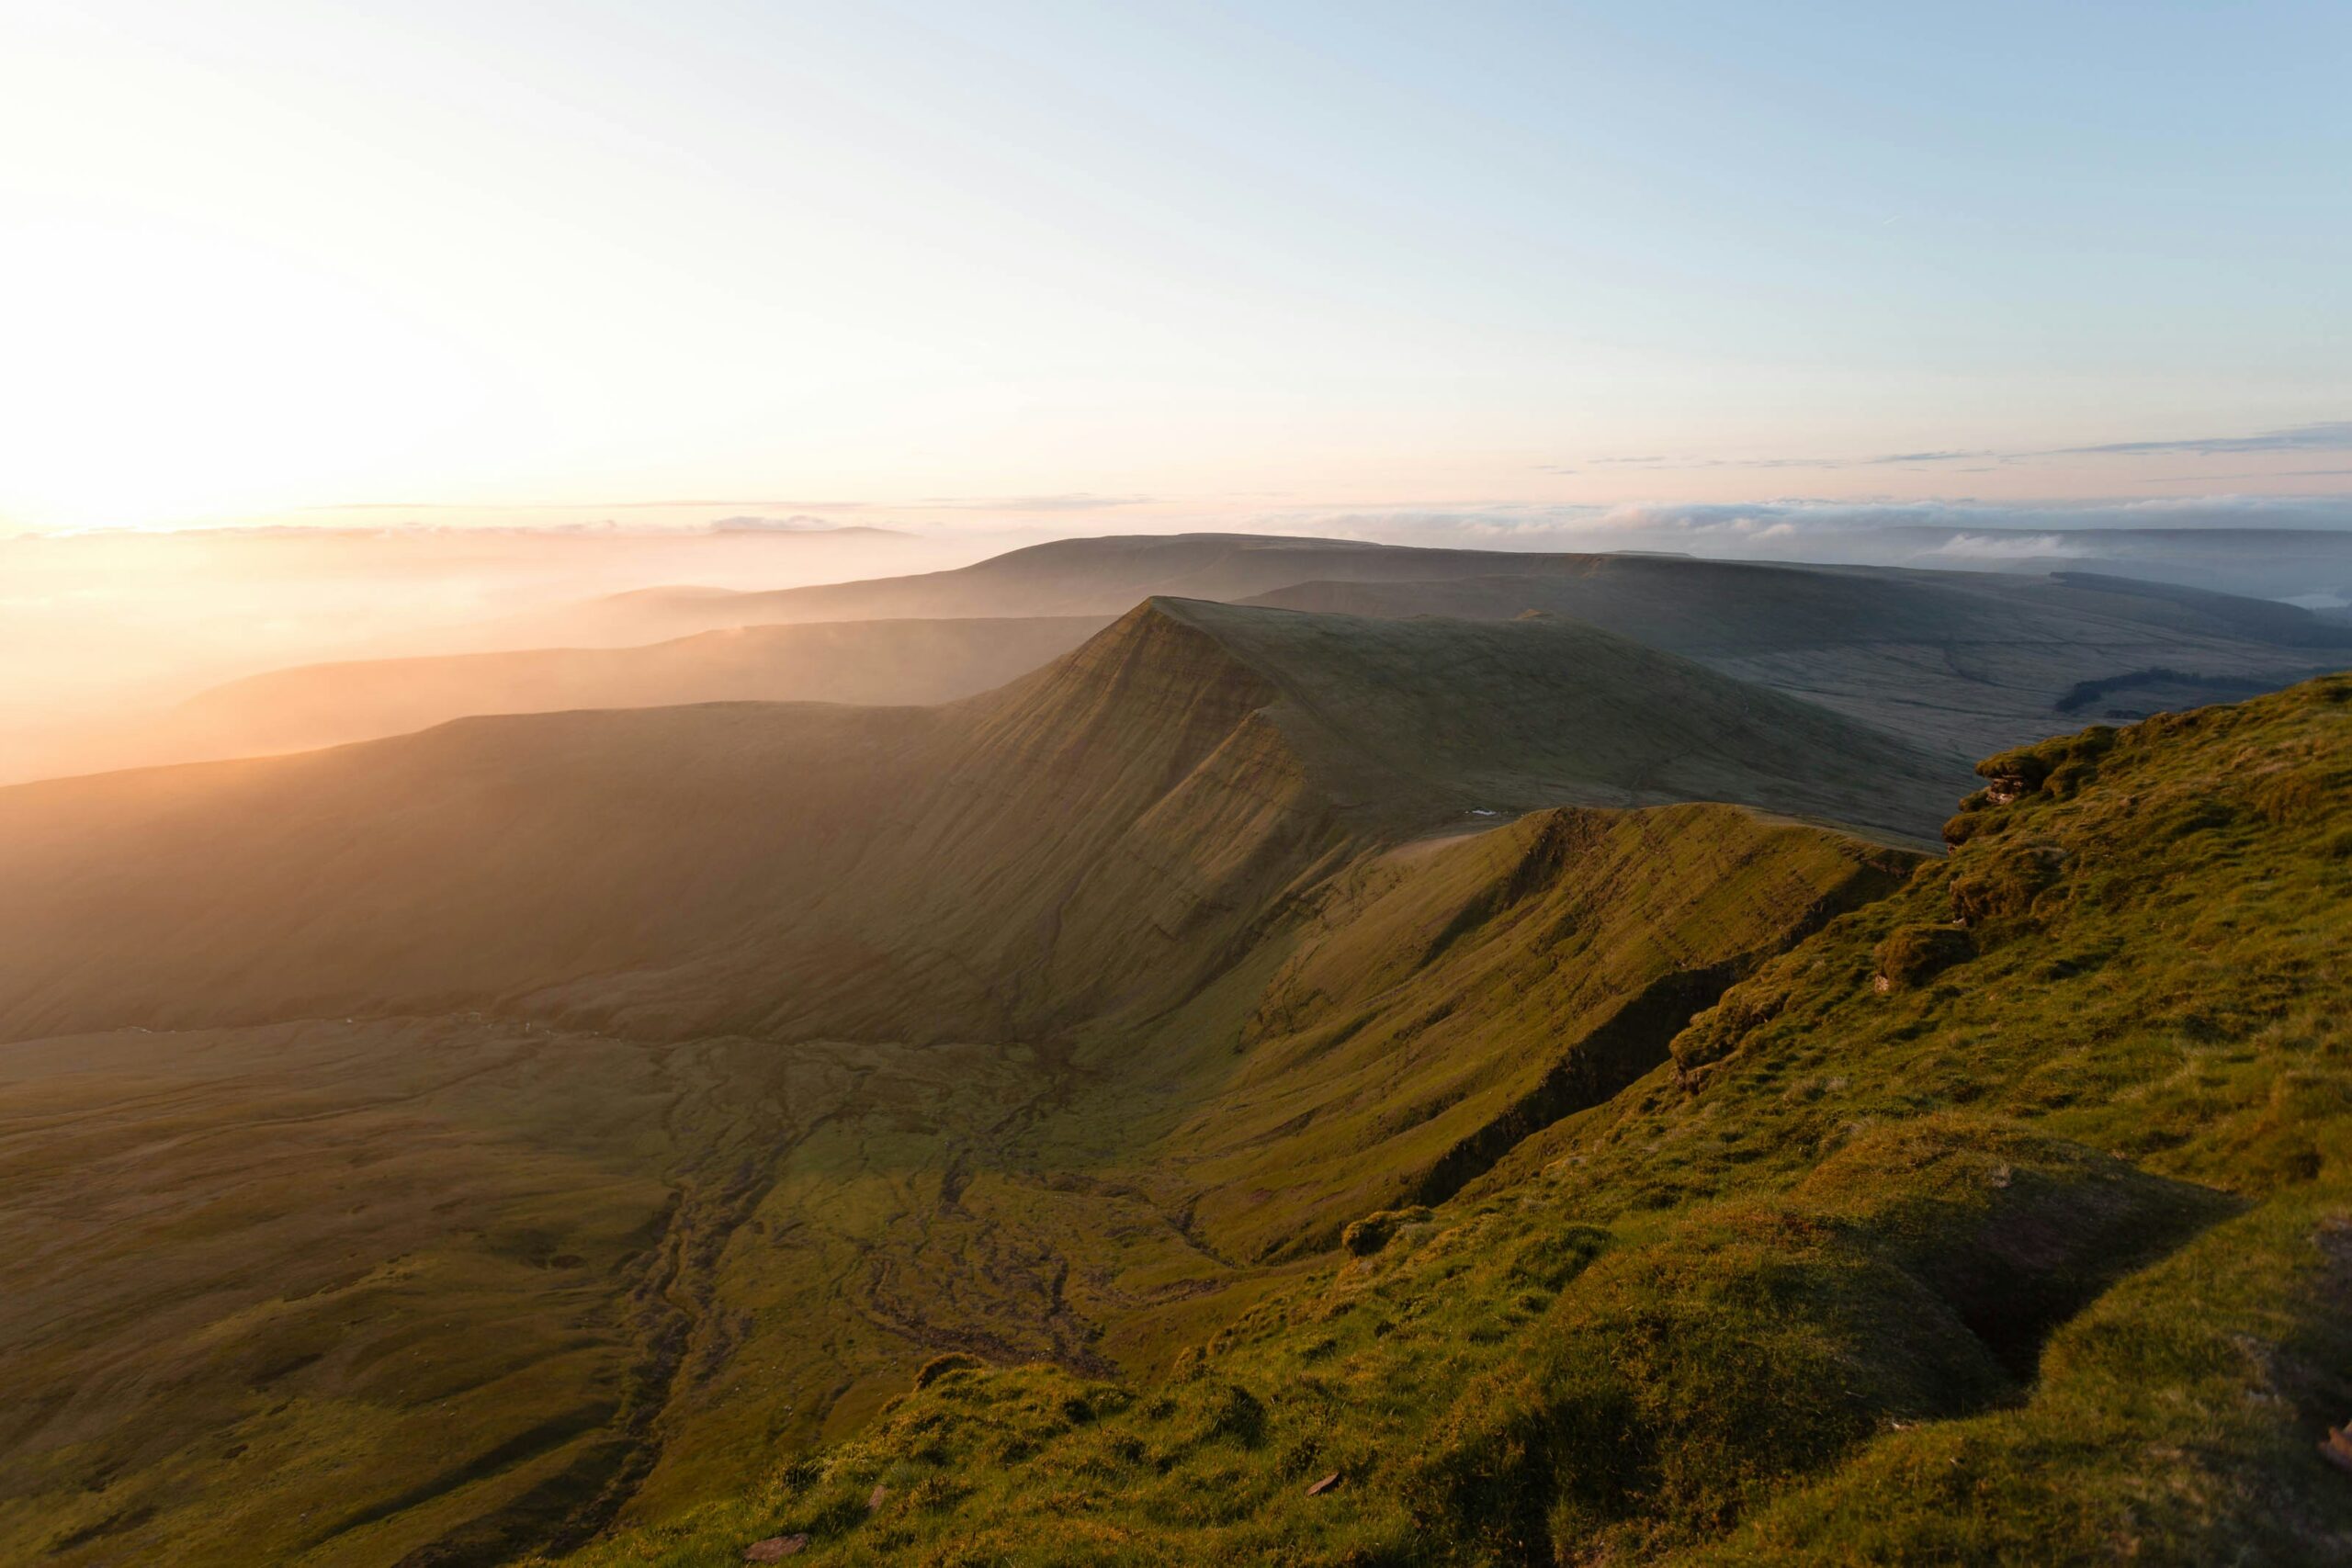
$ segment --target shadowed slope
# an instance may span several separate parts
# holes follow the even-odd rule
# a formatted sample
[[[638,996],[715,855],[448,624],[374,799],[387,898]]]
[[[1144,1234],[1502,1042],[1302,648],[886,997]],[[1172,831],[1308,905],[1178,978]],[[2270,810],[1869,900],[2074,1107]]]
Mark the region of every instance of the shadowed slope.
[[[1487,801],[1511,811],[1560,802],[1650,802],[1709,796],[1917,833],[1943,786],[1895,742],[1829,716],[1581,627],[1424,626],[1155,602],[1057,663],[996,694],[932,710],[741,705],[463,720],[421,735],[293,757],[66,780],[0,792],[0,941],[16,959],[0,982],[0,1033],[14,1037],[133,1022],[181,1026],[330,1013],[491,1006],[671,1036],[719,1030],[922,1039],[1018,1037],[1113,1008],[1187,995],[1282,889],[1338,846],[1342,806],[1356,835],[1405,832]]]
[[[1650,797],[1662,784],[1605,682],[1729,724],[1736,686],[1584,628],[1410,627],[1159,602],[1011,688],[939,709],[747,705],[486,718],[318,754],[65,780],[0,793],[0,994],[8,1034],[114,1027],[0,1049],[0,1236],[40,1255],[44,1280],[0,1315],[0,1548],[96,1565],[138,1551],[190,1562],[483,1562],[736,1486],[776,1451],[856,1428],[932,1353],[1151,1368],[1274,1285],[1367,1202],[1451,1190],[1500,1151],[1655,1060],[1679,1019],[1891,863],[1885,852],[1722,806],[1657,814],[1544,813],[1477,839],[1385,846],[1498,788]],[[1803,791],[1791,736],[1883,743],[1757,693],[1758,795]],[[1426,728],[1444,744],[1402,767],[1396,726]],[[1531,736],[1548,773],[1496,771]]]

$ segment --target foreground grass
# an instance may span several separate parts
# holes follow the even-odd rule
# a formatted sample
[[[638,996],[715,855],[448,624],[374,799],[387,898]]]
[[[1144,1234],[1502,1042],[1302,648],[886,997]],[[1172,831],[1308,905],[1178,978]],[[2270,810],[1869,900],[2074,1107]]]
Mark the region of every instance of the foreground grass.
[[[809,1455],[780,1454],[765,1483],[692,1515],[595,1544],[574,1560],[598,1565],[732,1563],[754,1540],[806,1535],[804,1561],[967,1562],[1824,1561],[2352,1562],[2352,1483],[2314,1451],[2326,1425],[2351,1416],[2352,1081],[2341,1010],[2352,931],[2352,681],[2335,677],[2248,704],[2055,741],[1985,763],[1988,786],[1949,828],[1955,852],[1749,976],[1676,1038],[1673,1059],[1609,1101],[1538,1132],[1450,1201],[1365,1217],[1343,1250],[1183,1353],[1165,1380],[1130,1383],[1046,1367],[933,1363],[856,1438]]]

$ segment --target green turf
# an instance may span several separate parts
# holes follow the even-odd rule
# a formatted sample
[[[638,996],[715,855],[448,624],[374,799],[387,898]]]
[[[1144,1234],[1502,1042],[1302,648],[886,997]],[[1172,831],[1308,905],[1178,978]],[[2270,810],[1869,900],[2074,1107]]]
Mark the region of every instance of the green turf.
[[[2252,703],[2055,743],[1987,764],[1991,790],[1954,824],[1958,852],[1758,969],[1674,1041],[1674,1057],[1606,1104],[1542,1129],[1450,1201],[1397,1212],[1203,1338],[1156,1378],[1108,1378],[1020,1365],[944,1371],[845,1443],[780,1461],[759,1487],[589,1550],[584,1563],[722,1563],[756,1538],[807,1532],[815,1562],[2323,1562],[2352,1558],[2352,1485],[2315,1451],[2325,1426],[2352,1415],[2352,1329],[2340,1310],[2352,1272],[2352,1085],[2340,1013],[2352,919],[2352,680],[2337,677]],[[1886,975],[1890,938],[1918,930],[1960,930],[1967,947],[1929,974]]]
[[[816,1561],[1608,1562],[1662,1558],[2322,1560],[2346,1555],[2346,1484],[2312,1446],[2352,1405],[2338,1303],[2352,1228],[2340,1022],[2352,830],[2346,681],[1996,758],[1937,859],[1790,818],[1925,811],[1935,771],[1852,724],[1585,627],[1386,622],[1159,604],[1008,691],[937,711],[736,706],[484,721],[316,756],[0,792],[0,933],[53,959],[0,977],[15,1034],[64,1023],[161,1028],[0,1045],[0,1239],[39,1266],[0,1305],[0,1557],[460,1564],[558,1549],[582,1563],[732,1563],[752,1540],[807,1532]]]

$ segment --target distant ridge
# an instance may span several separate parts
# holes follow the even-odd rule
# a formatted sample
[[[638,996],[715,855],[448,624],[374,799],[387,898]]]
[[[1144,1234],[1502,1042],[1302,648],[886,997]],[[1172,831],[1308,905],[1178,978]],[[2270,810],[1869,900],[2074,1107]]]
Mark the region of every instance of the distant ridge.
[[[1986,751],[2063,730],[2073,721],[2054,705],[2071,689],[2159,667],[2211,675],[2216,701],[2310,677],[2352,653],[2352,631],[2294,605],[2072,571],[2054,575],[1726,561],[1661,553],[1556,554],[1426,548],[1272,536],[1177,535],[1072,539],[1021,549],[955,570],[753,593],[651,588],[495,628],[501,644],[562,641],[594,645],[649,641],[722,626],[904,616],[1115,615],[1154,594],[1395,618],[1420,614],[1505,621],[1532,607],[1579,620],[1903,734],[1962,763]]]
[[[159,717],[92,741],[53,773],[284,752],[391,736],[471,715],[741,701],[820,701],[878,705],[942,703],[998,686],[1067,651],[1102,626],[1104,617],[1079,617],[786,624],[726,628],[639,648],[532,649],[304,665],[253,676],[203,692]]]

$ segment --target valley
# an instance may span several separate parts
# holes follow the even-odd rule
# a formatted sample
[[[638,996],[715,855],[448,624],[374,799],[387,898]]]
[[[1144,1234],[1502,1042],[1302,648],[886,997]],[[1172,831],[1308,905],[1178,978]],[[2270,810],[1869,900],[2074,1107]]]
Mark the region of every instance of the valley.
[[[775,622],[831,660],[770,668],[816,692],[1038,668],[929,705],[727,699],[475,716],[329,750],[51,780],[0,792],[0,1238],[23,1263],[0,1316],[0,1553],[60,1563],[727,1563],[771,1536],[838,1561],[1547,1561],[1575,1540],[1635,1554],[1780,1552],[1934,1521],[1843,1498],[1902,1433],[1988,1429],[1988,1471],[2034,1427],[2037,1358],[2210,1231],[2290,1261],[2329,1209],[2342,863],[2289,847],[2341,831],[2342,681],[1986,764],[1968,810],[1970,738],[2074,729],[2072,686],[2150,668],[2269,686],[2330,657],[2332,632],[2283,606],[2101,583],[1943,581],[1595,557],[1501,574],[1261,582],[1212,540],[1206,585],[1262,604],[1151,595],[1099,627],[1079,607],[1138,570],[1122,541],[1102,589],[1056,549],[1059,621]],[[466,688],[466,660],[364,671],[382,692],[434,705]],[[2041,1059],[2067,982],[2106,975],[2075,1055]],[[2176,957],[2134,911],[2179,899],[2225,908]],[[2223,1493],[2189,1491],[2147,1529],[2254,1529]],[[2300,1469],[2281,1529],[2310,1549],[2334,1517]],[[2256,1419],[2210,1458],[2226,1477],[2281,1439]],[[2336,1387],[2314,1363],[2278,1419],[2309,1423]],[[2278,1355],[2307,1367],[2306,1320],[2282,1305]],[[1349,552],[1272,547],[1279,572]],[[1344,1510],[1302,1495],[1328,1469]],[[2161,1108],[2148,1130],[2102,1107]]]
[[[2352,1568],[2352,6],[2276,0],[2090,7],[1485,5],[76,0],[0,9],[0,1568]]]

